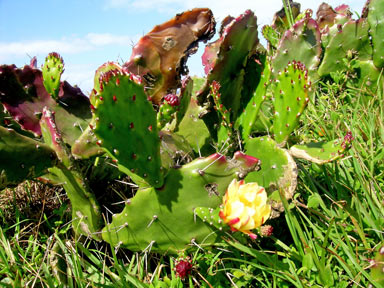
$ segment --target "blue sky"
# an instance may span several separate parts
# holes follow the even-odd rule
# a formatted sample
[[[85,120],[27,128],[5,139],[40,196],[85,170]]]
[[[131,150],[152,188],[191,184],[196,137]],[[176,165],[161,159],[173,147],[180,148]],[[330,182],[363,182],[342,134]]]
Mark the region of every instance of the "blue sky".
[[[53,51],[60,53],[65,60],[65,71],[62,77],[73,85],[78,84],[86,94],[92,89],[92,85],[94,72],[99,66],[108,61],[116,61],[123,62],[129,59],[133,45],[143,35],[152,29],[152,27],[171,18],[177,13],[196,7],[206,7],[211,8],[218,23],[227,15],[237,16],[247,9],[253,10],[257,16],[259,26],[270,23],[275,12],[281,8],[282,0],[133,0],[7,0],[0,0],[0,64],[15,64],[20,67],[28,63],[31,57],[37,56],[38,66],[42,64],[47,54]],[[203,50],[199,48],[199,52],[187,61],[192,75],[203,75],[203,71],[200,58]],[[365,0],[330,0],[326,2],[334,7],[342,3],[350,5],[351,9],[360,13]],[[302,9],[310,8],[316,11],[321,1],[313,0],[301,0]]]

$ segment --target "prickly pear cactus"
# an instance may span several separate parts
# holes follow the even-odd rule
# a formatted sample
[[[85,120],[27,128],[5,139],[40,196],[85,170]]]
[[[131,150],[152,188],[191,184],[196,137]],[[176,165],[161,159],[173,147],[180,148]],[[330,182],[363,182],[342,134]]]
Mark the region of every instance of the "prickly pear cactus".
[[[251,134],[254,130],[254,125],[260,116],[260,109],[263,103],[267,98],[267,89],[271,79],[271,68],[266,58],[265,57],[263,62],[259,62],[260,67],[263,71],[256,77],[255,81],[259,80],[257,87],[251,98],[244,109],[239,118],[237,119],[236,128],[240,129],[241,133],[243,139],[247,139]]]
[[[145,86],[150,88],[147,91],[154,103],[159,104],[161,100],[166,94],[175,93],[180,86],[181,75],[187,74],[186,61],[189,55],[195,53],[199,41],[205,41],[210,39],[215,33],[215,22],[211,10],[204,8],[197,8],[177,15],[172,19],[160,25],[154,27],[154,29],[140,39],[133,49],[130,60],[123,67],[132,73],[142,76]]]
[[[42,117],[40,121],[42,129],[43,138],[48,145],[55,150],[56,154],[60,160],[56,167],[50,168],[50,172],[62,182],[69,199],[71,200],[72,212],[72,225],[76,233],[99,240],[100,238],[98,233],[101,229],[102,225],[102,220],[100,210],[94,195],[88,191],[88,187],[84,178],[81,174],[62,138],[60,133],[57,129],[53,112],[46,108],[44,108]]]
[[[338,32],[330,41],[328,45],[325,49],[323,61],[319,67],[318,72],[320,76],[324,76],[329,75],[330,72],[340,71],[346,68],[342,59],[349,57],[349,61],[352,59],[357,59],[361,61],[371,60],[372,56],[372,48],[371,46],[368,32],[369,28],[368,22],[363,18],[356,20],[350,20],[341,27],[340,27]]]
[[[380,68],[384,68],[384,22],[383,18],[384,6],[384,2],[380,0],[371,0],[367,2],[368,8],[368,14],[367,19],[370,27],[369,30],[369,34],[371,35],[373,48],[373,61],[376,67]]]
[[[272,215],[273,218],[279,216],[279,212],[284,211],[283,206],[281,203],[278,191],[280,188],[287,199],[292,199],[297,183],[297,177],[298,173],[296,163],[286,149],[280,148],[274,140],[266,136],[256,138],[248,139],[245,142],[245,152],[249,155],[259,158],[261,162],[260,170],[249,173],[245,179],[246,182],[255,182],[266,189],[269,199],[273,201],[272,207],[274,208]]]
[[[314,142],[302,145],[295,145],[291,147],[289,151],[291,155],[297,158],[301,158],[319,164],[324,164],[344,157],[344,153],[351,147],[351,143],[353,139],[351,132],[348,132],[344,139],[339,139],[328,142]]]
[[[276,54],[273,57],[271,65],[273,69],[274,73],[282,72],[288,63],[293,61],[300,62],[304,64],[307,68],[310,76],[313,80],[318,78],[317,73],[317,68],[320,63],[322,50],[320,42],[320,32],[316,21],[312,19],[310,14],[307,14],[305,18],[295,23],[290,29],[286,31],[279,43]]]
[[[197,97],[201,105],[205,102],[214,100],[206,98],[210,91],[210,86],[214,80],[221,86],[218,92],[221,96],[221,102],[224,108],[230,112],[230,116],[232,123],[236,119],[240,110],[240,106],[242,95],[243,86],[246,81],[245,77],[245,69],[247,62],[251,55],[255,53],[258,42],[257,20],[252,11],[248,10],[232,21],[224,27],[222,35],[216,44],[219,48],[215,59],[210,61],[215,64],[210,66],[207,77],[207,81],[205,86]],[[208,55],[203,55],[203,58]]]
[[[32,179],[40,176],[47,172],[47,169],[56,165],[57,161],[57,157],[54,150],[51,149],[48,145],[19,134],[13,130],[0,126],[0,190],[8,186],[13,186],[18,184],[26,179]]]
[[[312,92],[311,82],[308,78],[308,72],[302,63],[293,61],[293,62],[288,64],[286,68],[280,72],[272,84],[273,93],[272,102],[274,107],[273,132],[274,138],[279,145],[283,144],[298,125],[300,117],[311,98]]]
[[[223,195],[230,182],[236,177],[237,173],[244,175],[248,172],[254,170],[260,161],[238,151],[232,160],[227,160],[224,155],[214,154],[206,158],[197,159],[177,169],[171,169],[165,179],[163,187],[139,190],[133,198],[127,200],[124,210],[119,214],[113,215],[112,222],[103,229],[102,238],[116,247],[125,247],[135,251],[149,250],[153,251],[174,253],[195,245],[208,245],[215,242],[217,234],[211,233],[217,229],[213,226],[205,225],[195,214],[195,207],[217,207],[221,204]]]
[[[52,52],[46,57],[45,62],[42,68],[44,86],[49,94],[56,100],[58,99],[61,81],[60,80],[61,76],[64,71],[64,63],[62,57],[58,53]]]
[[[163,183],[164,172],[161,164],[160,151],[160,141],[158,133],[156,118],[156,113],[153,108],[144,91],[143,86],[135,82],[132,74],[128,74],[118,70],[105,72],[100,79],[100,93],[96,94],[97,99],[93,108],[95,123],[94,132],[99,139],[97,143],[107,151],[110,156],[114,159],[119,167],[124,173],[129,174],[133,173],[137,175],[150,185],[156,187],[161,187]]]

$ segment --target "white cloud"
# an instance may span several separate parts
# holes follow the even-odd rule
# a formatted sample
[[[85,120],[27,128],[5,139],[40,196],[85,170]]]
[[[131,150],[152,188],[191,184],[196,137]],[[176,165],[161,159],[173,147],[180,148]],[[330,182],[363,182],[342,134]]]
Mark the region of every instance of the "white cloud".
[[[118,45],[129,46],[140,37],[138,36],[133,36],[133,37],[121,35],[105,34],[90,33],[81,38],[63,38],[59,40],[38,40],[30,41],[8,42],[0,42],[0,63],[5,63],[10,57],[25,57],[25,55],[44,55],[54,51],[63,54],[76,54],[93,50],[101,46],[114,45]]]
[[[200,0],[146,0],[105,0],[105,8],[115,8],[140,9],[144,11],[150,11],[154,10],[161,13],[168,12],[166,13],[180,12],[197,7],[206,7],[212,10],[218,23],[228,15],[237,16],[244,12],[246,9],[250,9],[254,11],[259,20],[258,23],[261,25],[267,24],[271,22],[274,13],[282,8],[282,0],[267,0],[263,1],[257,0]],[[314,0],[302,0],[301,3],[302,10],[309,8],[313,10],[315,14],[318,7],[322,2],[326,2],[335,7],[341,4],[340,0],[326,0],[322,1]],[[344,0],[343,3],[350,5],[351,9],[360,13],[363,5],[362,0]]]

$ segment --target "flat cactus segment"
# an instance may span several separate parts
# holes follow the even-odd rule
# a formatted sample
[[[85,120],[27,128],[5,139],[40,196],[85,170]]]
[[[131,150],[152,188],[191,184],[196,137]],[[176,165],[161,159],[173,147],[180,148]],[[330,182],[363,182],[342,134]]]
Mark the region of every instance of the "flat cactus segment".
[[[369,32],[372,38],[373,50],[373,61],[376,67],[380,68],[384,68],[384,21],[383,17],[384,9],[384,2],[380,0],[370,0],[368,6],[368,14],[367,19],[370,27]]]
[[[210,91],[210,87],[213,81],[215,81],[220,84],[221,101],[224,107],[230,112],[232,121],[236,119],[238,114],[241,109],[241,100],[243,87],[245,80],[245,70],[247,62],[251,55],[255,53],[259,40],[258,41],[257,20],[252,11],[248,10],[247,11],[226,25],[218,42],[220,44],[216,59],[212,60],[212,65],[207,76],[207,81],[205,86],[197,97],[201,105],[206,99]]]
[[[180,124],[186,114],[187,111],[190,103],[194,86],[193,79],[189,77],[187,77],[182,83],[182,85],[180,93],[180,104],[176,113],[176,122],[174,130],[177,131]]]
[[[371,273],[371,277],[376,281],[377,285],[384,286],[384,242],[380,243],[382,244],[377,245],[378,248],[374,259],[370,260]]]
[[[80,159],[87,159],[93,156],[97,156],[102,154],[105,152],[97,143],[98,140],[94,133],[93,129],[96,125],[96,123],[95,119],[92,119],[88,126],[81,135],[78,139],[77,138],[71,148],[71,152],[74,157]]]
[[[345,69],[345,65],[342,59],[344,58],[351,59],[356,59],[362,61],[370,60],[372,57],[372,48],[370,44],[369,33],[368,35],[369,26],[367,20],[362,18],[358,20],[351,20],[343,25],[330,41],[325,50],[323,60],[318,70],[319,76],[324,76],[329,75],[330,72],[335,71],[341,71]]]
[[[307,71],[304,65],[300,63],[292,62],[280,73],[272,84],[273,96],[272,101],[274,108],[274,119],[272,131],[276,142],[280,144],[284,143],[299,123],[299,119],[311,97],[312,93],[311,82],[308,80]]]
[[[290,29],[286,31],[279,43],[276,54],[273,57],[271,65],[275,74],[279,72],[282,72],[288,63],[294,61],[303,63],[307,67],[309,74],[313,79],[313,80],[318,78],[317,73],[317,68],[320,62],[322,50],[320,42],[321,37],[317,22],[307,14],[305,18],[295,23]]]
[[[44,86],[49,94],[56,100],[58,99],[61,81],[60,80],[61,76],[64,71],[64,62],[61,56],[57,53],[53,52],[46,57],[45,62],[42,68]]]
[[[189,55],[195,53],[199,41],[209,40],[215,34],[215,22],[211,10],[204,8],[197,8],[177,15],[172,19],[160,25],[154,27],[153,30],[140,39],[133,49],[130,60],[124,64],[124,68],[133,73],[143,77],[145,85],[151,89],[146,90],[154,103],[159,104],[162,98],[170,92],[175,92],[176,89],[180,87],[180,81],[181,75],[187,73],[187,68],[184,66]]]
[[[103,75],[109,71],[118,71],[122,72],[123,70],[122,66],[117,63],[113,62],[106,62],[97,69],[95,73],[94,80],[94,89],[91,94],[90,98],[92,106],[93,105],[95,105],[94,97],[96,97],[95,93],[96,94],[101,92],[102,87],[100,84],[100,80]]]
[[[235,155],[234,160],[227,160],[224,155],[214,154],[206,158],[197,159],[177,169],[171,169],[164,182],[164,186],[159,189],[152,188],[141,190],[131,199],[122,212],[112,217],[112,223],[104,227],[102,235],[103,239],[116,247],[125,247],[133,251],[138,251],[169,252],[175,254],[180,250],[184,250],[196,244],[205,246],[214,243],[217,236],[212,231],[216,230],[214,226],[206,225],[195,215],[195,207],[218,207],[222,202],[222,197],[231,181],[236,177],[236,173],[242,170],[253,169],[257,166],[259,160],[240,153]]]
[[[110,156],[117,161],[120,167],[125,166],[124,173],[129,170],[136,174],[152,186],[157,187],[162,186],[164,172],[162,168],[160,154],[160,141],[157,128],[156,113],[146,95],[142,86],[136,83],[130,75],[117,71],[108,71],[102,78],[100,82],[103,87],[102,91],[97,95],[99,98],[95,104],[94,113],[96,124],[94,131],[99,140],[97,143],[107,151]]]
[[[245,179],[246,182],[255,182],[264,187],[269,195],[273,192],[280,188],[284,190],[287,200],[292,197],[297,185],[297,166],[287,150],[278,147],[277,143],[272,139],[266,136],[248,139],[245,143],[245,150],[248,156],[249,155],[259,158],[261,162],[261,168],[260,170],[249,173]]]
[[[56,165],[58,160],[54,150],[51,149],[48,145],[34,140],[28,137],[19,134],[13,130],[0,126],[0,190],[8,186],[14,186],[27,179],[32,179],[40,176],[46,173],[47,169]]]
[[[190,144],[193,149],[196,153],[200,153],[205,147],[209,146],[210,134],[208,129],[204,122],[200,117],[200,114],[203,114],[205,111],[202,107],[197,104],[197,100],[195,98],[191,98],[190,103],[187,110],[185,115],[179,125],[178,130],[176,134],[183,136]]]
[[[102,220],[100,210],[94,195],[87,190],[87,185],[71,156],[66,145],[63,140],[60,133],[57,129],[53,112],[45,108],[41,120],[41,124],[43,136],[46,143],[49,143],[50,147],[54,149],[60,161],[57,165],[48,171],[60,180],[71,202],[72,210],[72,226],[77,233],[99,240],[100,236],[97,234],[101,229]]]
[[[247,139],[253,131],[253,127],[255,123],[259,116],[259,111],[263,102],[267,97],[267,88],[269,84],[271,73],[271,68],[268,61],[265,59],[264,63],[259,63],[265,67],[258,77],[259,81],[256,89],[252,97],[246,106],[243,112],[236,123],[236,127],[240,127],[243,139]]]
[[[40,117],[44,107],[48,107],[56,112],[56,120],[60,131],[62,131],[64,141],[70,145],[81,135],[82,129],[86,128],[91,117],[90,104],[89,99],[83,94],[79,88],[73,87],[66,81],[62,82],[59,89],[57,103],[48,93],[43,84],[42,71],[27,65],[23,69],[19,69],[12,65],[2,65],[0,68],[0,100],[6,109],[16,122],[20,124],[21,128],[25,130],[30,131],[36,136],[41,136],[40,122]]]
[[[348,132],[344,139],[338,139],[327,142],[314,142],[302,145],[295,145],[291,147],[289,151],[292,156],[298,158],[304,159],[318,164],[323,164],[331,162],[341,158],[345,155],[346,151],[351,147],[351,143],[353,138],[350,132]]]
[[[0,68],[0,100],[9,113],[20,125],[22,129],[30,131],[36,135],[34,136],[41,136],[41,131],[39,123],[39,116],[45,106],[51,107],[55,105],[55,101],[50,96],[44,87],[42,77],[41,71],[26,64],[22,70],[13,65],[2,65]]]

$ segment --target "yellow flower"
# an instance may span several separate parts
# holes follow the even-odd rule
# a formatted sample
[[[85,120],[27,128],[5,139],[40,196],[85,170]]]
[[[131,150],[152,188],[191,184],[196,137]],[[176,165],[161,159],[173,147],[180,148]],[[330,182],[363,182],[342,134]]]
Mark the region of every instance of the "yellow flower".
[[[224,205],[219,214],[223,221],[230,226],[232,231],[240,231],[249,235],[253,240],[257,237],[250,230],[260,227],[269,218],[271,211],[271,206],[267,202],[267,194],[264,188],[259,186],[257,183],[247,183],[246,185],[242,179],[239,183],[235,178],[230,184],[223,198]]]

